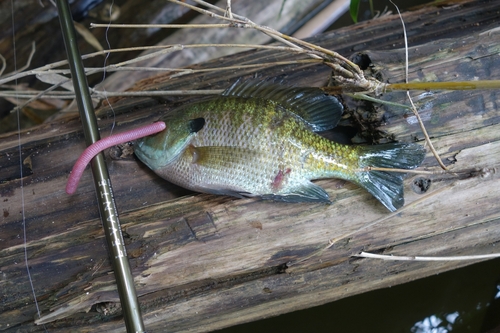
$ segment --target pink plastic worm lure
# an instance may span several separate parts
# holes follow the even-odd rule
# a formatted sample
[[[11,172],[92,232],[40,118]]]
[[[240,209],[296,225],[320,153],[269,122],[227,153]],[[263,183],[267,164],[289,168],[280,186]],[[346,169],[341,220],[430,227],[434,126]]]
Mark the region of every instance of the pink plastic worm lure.
[[[161,132],[166,128],[166,124],[163,122],[156,122],[141,127],[107,137],[98,141],[87,147],[77,160],[68,179],[66,187],[66,193],[71,194],[75,193],[81,177],[88,163],[98,154],[102,151],[113,146],[135,140],[147,136]]]

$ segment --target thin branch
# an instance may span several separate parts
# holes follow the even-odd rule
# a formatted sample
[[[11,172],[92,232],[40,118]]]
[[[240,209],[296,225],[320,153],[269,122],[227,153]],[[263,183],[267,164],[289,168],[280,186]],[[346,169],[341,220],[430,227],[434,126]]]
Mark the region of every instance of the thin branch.
[[[424,256],[399,256],[387,255],[375,254],[362,251],[358,254],[352,255],[354,257],[372,258],[377,259],[399,261],[452,261],[475,260],[480,260],[496,258],[500,257],[500,253],[487,254],[481,255],[453,256],[439,256],[434,257]]]
[[[434,147],[421,118],[411,98],[409,91],[407,91],[407,95],[411,104],[413,113],[414,113],[422,131],[424,135],[426,143],[429,145],[429,148],[443,170],[447,170],[447,168],[444,164],[439,156],[439,155]]]
[[[74,98],[74,92],[68,91],[51,91],[55,89],[53,85],[51,87],[45,90],[39,91],[41,90],[34,90],[21,92],[13,91],[0,91],[0,97],[19,97],[20,99],[31,98],[35,96],[40,96],[45,95],[44,98],[62,98],[60,99]],[[60,86],[58,83],[56,88]]]
[[[407,95],[409,100],[412,107],[411,109],[413,112],[425,137],[425,140],[434,156],[443,170],[447,170],[439,155],[434,147],[416,107],[415,106],[411,97],[409,91],[407,91]],[[408,83],[409,72],[408,67],[409,69],[409,63],[408,46],[407,35],[404,21],[397,5],[391,0],[390,1],[395,7],[401,20],[404,35],[405,49],[405,82]]]
[[[169,54],[173,52],[182,50],[185,47],[182,45],[173,45],[171,47],[150,53],[140,56],[136,57],[133,59],[125,61],[115,64],[109,65],[110,68],[113,68],[138,62],[152,58],[162,55]]]
[[[194,6],[188,4],[184,2],[177,0],[168,0],[171,2],[181,5],[205,15],[212,17],[217,18],[221,20],[231,22],[233,27],[244,28],[252,28],[263,32],[273,38],[293,48],[302,49],[298,46],[292,43],[287,41],[281,37],[276,35],[276,33],[268,33],[271,31],[263,31],[261,26],[256,24],[245,17],[233,14],[229,17],[221,15],[216,14],[207,10]],[[208,8],[209,8],[226,13],[226,11],[218,7],[199,0],[195,0],[195,2]],[[317,55],[313,55],[313,57],[318,57]]]
[[[21,67],[10,73],[5,74],[5,77],[12,77],[28,68],[31,64],[31,62],[36,51],[36,46],[34,40],[32,43],[32,48],[27,61],[25,65]],[[1,72],[0,70],[0,75],[2,74],[5,68],[2,68]]]
[[[225,0],[227,1],[226,10],[225,16],[230,17],[228,18],[233,18],[232,10],[231,5],[231,0]]]
[[[407,173],[415,174],[434,175],[448,173],[448,171],[446,170],[430,171],[425,170],[405,169],[391,168],[373,167],[369,166],[361,169],[356,169],[357,172],[361,172],[363,171],[367,172],[372,171],[382,171],[386,172]]]
[[[10,112],[10,113],[14,113],[18,110],[20,110],[28,105],[32,102],[45,96],[45,98],[52,98],[49,95],[51,91],[58,88],[59,87],[63,84],[70,81],[70,79],[67,80],[69,81],[62,81],[58,83],[53,85],[47,89],[43,91],[34,92],[34,93],[38,93],[30,97],[25,97],[29,98],[26,102],[13,108]],[[75,99],[74,92],[69,91],[65,91],[62,93],[68,93],[72,94],[71,98],[69,99]],[[15,97],[19,99],[25,98],[20,94],[15,95]],[[53,92],[57,94],[57,91]],[[58,97],[53,97],[56,98]],[[62,98],[57,98],[60,99]]]
[[[218,11],[222,13],[222,15],[217,14],[208,10],[192,5],[182,1],[176,0],[167,0],[169,1],[188,8],[192,10],[211,17],[216,18],[223,20],[232,22],[236,24],[240,24],[245,25],[249,21],[248,19],[238,15],[233,15],[230,17],[223,16],[226,12],[226,10],[216,6],[210,4],[204,1],[194,0],[193,1],[210,9]]]
[[[0,77],[1,77],[6,68],[6,60],[4,56],[0,54],[0,59],[2,62],[2,68],[0,70]]]
[[[476,81],[464,81],[442,82],[426,82],[396,83],[387,85],[386,91],[403,90],[464,90],[487,89],[500,89],[500,80],[478,80]]]
[[[152,28],[178,29],[193,28],[230,28],[235,26],[231,24],[102,24],[90,23],[90,28],[143,28],[147,29]]]
[[[223,14],[226,14],[227,11],[224,9],[217,6],[211,4],[205,1],[201,0],[194,0],[192,1],[206,7],[207,8],[212,9],[219,12]],[[247,21],[248,19],[246,17],[242,16],[232,13],[233,18],[244,21]],[[174,2],[178,2],[178,0],[174,0],[174,1],[169,0],[169,1]]]
[[[87,67],[86,70],[87,75],[88,75],[104,71],[108,72],[123,71],[143,71],[166,72],[179,72],[178,74],[174,74],[172,77],[188,74],[208,72],[237,69],[252,68],[263,68],[271,66],[283,66],[296,64],[317,63],[322,63],[322,60],[310,59],[304,59],[300,60],[297,60],[251,64],[208,68],[200,69],[157,67],[142,67],[130,66],[132,67],[122,66],[118,67],[114,64],[103,67]],[[62,69],[60,70],[53,70],[45,71],[31,70],[32,75],[37,75],[51,73],[67,75],[71,73],[69,69]],[[382,101],[365,95],[367,100],[371,100],[396,106],[404,107],[410,109],[406,105]]]
[[[133,97],[156,96],[165,96],[188,95],[209,95],[220,94],[224,91],[223,89],[205,90],[181,90],[151,91],[135,91],[113,92],[91,89],[92,97],[105,98],[106,96],[111,97]],[[21,93],[13,91],[0,91],[0,97],[17,97],[20,99],[37,98],[44,97],[42,98],[63,99],[71,99],[75,98],[74,92],[66,91],[51,91],[60,86],[60,84],[57,84],[43,91],[26,91]],[[30,102],[35,99],[28,101]]]
[[[427,170],[411,169],[402,169],[392,168],[374,167],[369,166],[364,168],[356,169],[357,172],[368,171],[382,171],[387,172],[408,173],[412,174],[433,175],[449,175],[455,177],[465,176],[469,177],[484,174],[491,171],[490,169],[486,168],[482,169],[478,171],[478,170],[474,168],[455,170],[452,171],[448,169],[444,170],[439,170],[431,171]]]
[[[111,68],[118,67],[129,64],[137,62],[160,55],[177,51],[184,49],[195,48],[222,47],[234,48],[257,49],[268,49],[298,53],[309,54],[310,51],[281,46],[269,45],[245,44],[233,44],[201,44],[179,45],[174,45],[167,49],[163,50],[153,53],[144,55],[130,60],[108,66]]]
[[[36,74],[38,74],[42,71],[47,71],[61,66],[68,65],[68,60],[62,60],[57,62],[56,62],[39,67],[30,71],[22,72],[0,79],[0,85],[25,77]],[[172,48],[176,49],[180,47],[181,50],[183,45],[169,45],[167,46],[151,46],[133,47],[117,49],[112,49],[90,53],[82,56],[83,60],[91,58],[96,56],[105,55],[109,53],[113,53],[135,51],[153,50],[158,49]]]
[[[398,6],[391,0],[390,1],[391,3],[396,9],[400,18],[403,30],[405,47],[405,82],[408,83],[409,71],[409,64],[408,45],[407,34],[405,24]]]
[[[344,91],[363,91],[374,92],[380,94],[385,90],[386,84],[372,78],[366,79],[363,73],[358,66],[339,54],[335,52],[301,40],[284,34],[271,28],[259,25],[246,18],[233,13],[233,17],[231,18],[217,14],[208,10],[185,3],[178,0],[168,0],[170,1],[198,12],[224,21],[228,21],[233,23],[235,27],[249,27],[262,32],[276,40],[286,44],[290,47],[300,49],[307,48],[307,54],[311,57],[324,59],[326,65],[330,66],[337,75],[333,78],[345,87]],[[223,9],[200,0],[192,0],[196,3],[208,8],[224,13]]]
[[[118,97],[116,96],[125,97],[133,97],[156,96],[168,96],[201,95],[220,95],[225,89],[203,90],[177,90],[155,91],[137,91],[115,92],[103,91],[91,89],[92,97],[96,97],[105,98],[106,96],[111,97]]]
[[[209,72],[224,70],[240,69],[247,68],[263,68],[271,66],[287,65],[309,63],[321,63],[321,60],[309,59],[298,60],[241,65],[201,69],[189,69],[167,68],[145,67],[115,67],[119,64],[115,64],[104,67],[94,68],[86,68],[86,74],[89,75],[99,72],[105,71],[109,72],[118,71],[162,71],[179,72],[170,76],[173,77],[194,73]],[[162,96],[179,94],[182,95],[203,95],[220,94],[224,90],[204,90],[166,91],[113,92],[105,91],[93,90],[94,95],[92,97],[104,98],[106,96],[130,97],[149,96]],[[12,91],[8,90],[0,91],[0,97],[17,97],[22,99],[26,98],[31,99],[24,104],[25,106],[37,98],[41,97],[53,99],[74,99],[74,93],[66,91],[52,91],[61,85],[58,85],[42,91],[29,90],[31,91]],[[29,72],[33,75],[38,75],[50,73],[61,74],[69,74],[69,69],[53,70],[40,70],[36,69]],[[19,107],[12,110],[17,110]]]
[[[161,50],[160,53],[167,53],[175,51],[179,51],[186,48],[224,47],[255,49],[263,49],[297,53],[298,54],[308,54],[312,52],[310,51],[282,46],[247,44],[195,44],[191,45],[172,45],[150,46],[134,47],[115,49],[111,49],[87,54],[82,56],[82,59],[88,59],[96,56],[105,55],[109,53],[114,53],[134,51],[157,50]],[[68,64],[67,60],[60,61],[45,65],[29,71],[19,73],[0,79],[0,85],[25,77],[41,73],[43,71],[51,70]],[[106,69],[110,69],[139,61],[137,58],[118,64],[113,64],[106,67]],[[144,58],[139,59],[143,60]]]
[[[32,47],[30,53],[28,57],[28,59],[25,65],[20,68],[17,69],[17,72],[21,72],[30,67],[31,63],[31,62],[36,51],[36,45],[34,41],[32,43]]]
[[[361,93],[345,93],[345,95],[349,96],[354,99],[360,100],[364,100],[376,103],[395,107],[399,107],[405,109],[411,110],[411,107],[407,105],[388,101],[382,100],[378,98],[372,97],[368,95]],[[328,92],[330,87],[322,87],[324,88],[320,88],[326,92]]]

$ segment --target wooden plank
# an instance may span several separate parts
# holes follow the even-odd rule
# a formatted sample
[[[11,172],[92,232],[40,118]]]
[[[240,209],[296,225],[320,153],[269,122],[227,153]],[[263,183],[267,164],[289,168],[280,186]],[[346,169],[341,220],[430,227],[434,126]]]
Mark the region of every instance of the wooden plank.
[[[107,154],[130,259],[148,331],[202,332],[321,304],[352,295],[416,279],[466,265],[471,262],[383,262],[352,257],[361,250],[399,255],[453,255],[494,253],[500,234],[498,223],[500,127],[497,91],[443,92],[415,93],[422,115],[437,148],[452,170],[469,170],[458,177],[433,175],[431,188],[421,195],[412,191],[413,176],[406,181],[406,207],[395,213],[389,213],[371,196],[352,184],[337,180],[318,181],[336,201],[333,205],[272,203],[254,199],[237,200],[229,197],[198,194],[192,195],[161,180],[134,158],[115,148]],[[21,133],[28,264],[42,315],[38,321],[51,331],[123,331],[118,302],[89,175],[85,175],[76,195],[69,197],[64,192],[64,184],[73,162],[84,146],[78,120],[69,119],[50,123]],[[498,48],[500,35],[492,31],[480,34],[497,26],[498,4],[468,2],[448,9],[428,8],[404,15],[414,43],[424,39],[425,29],[432,25],[437,11],[444,29],[430,28],[440,39],[416,46],[410,51],[410,80],[432,77],[443,80],[499,77]],[[43,331],[44,327],[33,323],[37,317],[24,262],[24,253],[18,141],[16,132],[1,136],[0,144],[1,184],[3,218],[0,223],[0,264],[1,330]],[[355,47],[353,40],[362,42],[360,50],[384,48],[398,28],[399,17],[389,17],[317,37],[316,42],[347,55]],[[346,98],[352,116],[343,121],[345,126],[353,119],[363,119],[362,126],[373,126],[382,141],[387,133],[399,140],[423,140],[410,114],[398,108],[378,106],[370,117]],[[162,99],[121,99],[113,106],[117,118],[108,117],[107,108],[100,111],[102,130],[107,133],[114,119],[117,131],[156,119],[168,108],[184,102],[186,98]],[[253,74],[248,70],[186,76],[170,79],[168,74],[140,83],[138,87],[169,89],[224,86],[235,78]],[[262,68],[259,75],[282,78],[300,85],[320,85],[328,80],[328,69],[322,66],[298,65]],[[400,82],[403,65],[400,51],[365,51],[385,78]],[[256,63],[290,58],[289,54],[251,51],[199,66]],[[387,92],[382,99],[405,103],[404,94]],[[470,31],[457,29],[457,25],[465,17],[472,21]],[[425,168],[437,171],[436,162],[429,154],[424,163]],[[326,249],[333,238],[338,240],[331,249]]]

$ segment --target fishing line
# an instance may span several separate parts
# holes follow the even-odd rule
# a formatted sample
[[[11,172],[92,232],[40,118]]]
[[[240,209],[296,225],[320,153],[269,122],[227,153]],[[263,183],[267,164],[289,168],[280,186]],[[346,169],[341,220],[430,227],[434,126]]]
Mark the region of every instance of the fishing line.
[[[108,60],[110,56],[110,52],[107,52],[104,60],[103,69],[103,76],[101,81],[103,94],[112,112],[113,120],[110,132],[110,135],[112,135],[116,122],[116,115],[114,110],[108,98],[107,92],[104,83],[106,77],[107,71],[106,72],[107,64]],[[108,38],[108,34],[112,20],[112,12],[114,4],[114,0],[112,0],[110,5],[108,14],[109,18],[108,24],[105,31],[105,40],[107,44],[107,49],[110,50],[111,48],[110,43]]]
[[[391,3],[396,9],[400,18],[402,26],[404,38],[405,48],[405,82],[408,83],[409,71],[409,64],[408,45],[407,36],[405,24],[398,6],[391,0],[390,1]]]
[[[21,132],[21,128],[20,109],[17,109],[16,115],[17,115],[18,146],[19,159],[20,175],[21,208],[23,231],[23,241],[25,265],[36,308],[37,312],[39,318],[41,318],[40,310],[36,295],[32,278],[30,271],[28,260],[27,239],[26,225],[25,202],[24,192],[23,169],[22,153]],[[11,9],[12,31],[13,58],[14,72],[17,72],[17,59],[16,46],[15,29],[14,6],[14,0],[11,0]],[[15,87],[18,84],[17,79],[15,79]],[[16,100],[19,100],[16,96]]]

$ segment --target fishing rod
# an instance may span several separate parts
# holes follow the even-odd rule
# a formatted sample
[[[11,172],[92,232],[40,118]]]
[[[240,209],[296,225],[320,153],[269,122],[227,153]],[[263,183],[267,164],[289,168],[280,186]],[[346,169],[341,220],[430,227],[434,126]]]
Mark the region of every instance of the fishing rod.
[[[109,174],[103,154],[100,153],[93,158],[92,171],[97,194],[98,205],[114,273],[127,332],[145,332],[143,321],[126,251],[117,210],[114,200]],[[85,136],[85,141],[88,146],[100,140],[97,123],[80,52],[78,48],[75,29],[69,5],[67,0],[56,0],[63,37],[74,86],[76,98]]]

